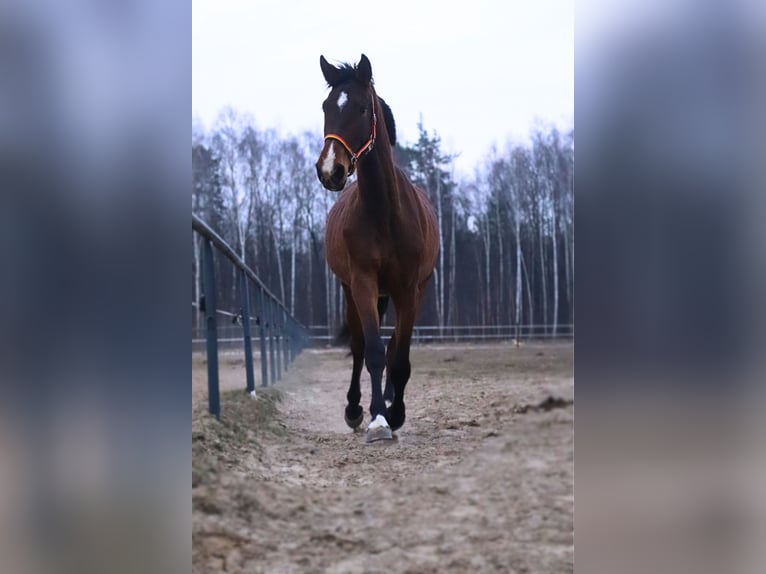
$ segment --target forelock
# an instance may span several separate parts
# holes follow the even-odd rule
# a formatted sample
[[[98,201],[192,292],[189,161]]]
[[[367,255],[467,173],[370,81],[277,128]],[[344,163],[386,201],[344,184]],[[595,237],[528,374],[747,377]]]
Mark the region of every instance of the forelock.
[[[336,66],[338,71],[334,83],[328,82],[328,87],[333,88],[352,81],[357,81],[356,73],[357,71],[357,66],[346,63],[342,63]]]

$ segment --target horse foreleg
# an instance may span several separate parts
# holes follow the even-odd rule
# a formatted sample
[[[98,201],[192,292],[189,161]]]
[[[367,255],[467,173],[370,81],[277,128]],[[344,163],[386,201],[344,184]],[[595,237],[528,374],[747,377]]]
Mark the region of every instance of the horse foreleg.
[[[350,428],[355,429],[360,426],[363,420],[363,410],[360,404],[361,399],[360,380],[361,373],[364,362],[364,338],[361,323],[351,296],[350,288],[343,284],[346,302],[346,319],[351,335],[351,350],[353,358],[353,363],[351,380],[347,395],[347,403],[344,414],[345,421]]]
[[[392,439],[391,429],[385,417],[386,413],[386,406],[382,390],[382,378],[386,360],[386,351],[380,336],[377,304],[378,298],[378,289],[377,282],[374,277],[362,276],[353,278],[351,286],[352,296],[362,328],[364,336],[364,355],[365,365],[371,377],[371,397],[370,408],[371,422],[368,426],[367,433],[368,442],[381,439]]]
[[[345,408],[344,417],[345,421],[350,428],[355,429],[360,426],[363,420],[363,410],[360,404],[361,400],[360,378],[364,360],[364,340],[360,337],[352,337],[351,347],[353,359],[352,375],[347,395],[347,404]]]

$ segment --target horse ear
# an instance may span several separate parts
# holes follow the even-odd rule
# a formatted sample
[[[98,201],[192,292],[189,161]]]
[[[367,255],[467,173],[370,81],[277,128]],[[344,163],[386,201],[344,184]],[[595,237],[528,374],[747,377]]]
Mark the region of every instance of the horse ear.
[[[369,60],[366,55],[362,54],[359,62],[356,68],[356,75],[357,79],[364,84],[369,84],[372,78],[371,65]]]
[[[340,70],[331,64],[325,59],[323,55],[320,55],[320,66],[324,77],[329,86],[335,87],[340,75]]]

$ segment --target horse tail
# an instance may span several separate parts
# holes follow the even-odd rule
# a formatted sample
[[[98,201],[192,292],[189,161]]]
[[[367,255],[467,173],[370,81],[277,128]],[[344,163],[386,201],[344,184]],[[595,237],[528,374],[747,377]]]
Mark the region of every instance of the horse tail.
[[[350,346],[351,338],[351,331],[345,318],[333,341],[335,346]],[[380,295],[378,299],[377,305],[379,320],[382,324],[389,302],[389,295]],[[347,299],[346,304],[351,304]]]
[[[350,329],[346,320],[344,320],[334,339],[333,344],[337,346],[345,347],[350,345],[351,335]]]

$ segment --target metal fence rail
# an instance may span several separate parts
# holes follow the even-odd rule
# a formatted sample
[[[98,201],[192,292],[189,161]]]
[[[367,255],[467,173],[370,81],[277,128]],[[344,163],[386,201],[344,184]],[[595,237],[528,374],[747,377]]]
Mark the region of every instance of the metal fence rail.
[[[502,324],[500,325],[468,325],[446,326],[414,326],[412,338],[413,343],[454,342],[487,341],[510,340],[518,342],[525,340],[560,339],[574,339],[574,324],[560,324],[556,325],[548,324]],[[308,327],[311,339],[314,344],[331,344],[336,336],[330,333],[326,325],[313,325]],[[394,326],[381,326],[381,336],[391,336],[394,330]]]
[[[422,343],[441,341],[501,340],[550,339],[574,339],[574,324],[560,324],[556,325],[548,324],[504,324],[500,325],[487,325],[423,326],[415,326],[413,330],[413,342]],[[311,340],[316,343],[331,343],[335,336],[330,333],[326,325],[312,325],[308,327]],[[384,325],[381,329],[381,336],[390,336],[394,330],[394,326]]]
[[[542,340],[574,340],[574,325],[570,324],[548,325],[538,324],[527,325],[514,325],[456,326],[443,327],[433,326],[416,326],[413,331],[413,343],[425,344],[443,342],[519,341]],[[243,342],[242,329],[238,324],[233,324],[230,320],[219,323],[219,342],[228,348],[240,348]],[[312,325],[307,328],[309,341],[313,347],[321,347],[332,345],[335,337],[326,325]],[[192,351],[199,351],[203,349],[206,341],[204,330],[192,328]],[[393,331],[393,326],[381,326],[382,337],[390,337]],[[220,314],[233,318],[235,314],[224,312]]]
[[[192,229],[202,237],[204,310],[205,318],[205,340],[207,359],[209,412],[220,419],[220,404],[218,370],[218,314],[235,315],[216,308],[216,287],[214,259],[214,247],[238,268],[242,295],[240,340],[244,345],[246,377],[246,391],[255,397],[255,382],[253,366],[251,325],[255,324],[258,329],[262,386],[275,383],[281,378],[282,372],[308,344],[308,330],[290,314],[282,302],[270,292],[259,278],[221,237],[196,215],[192,214]],[[250,287],[252,283],[257,292],[257,319],[250,318]]]

